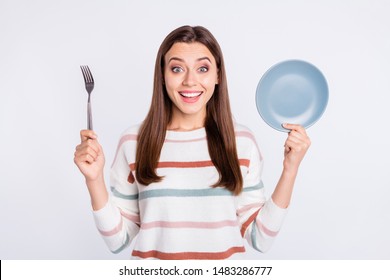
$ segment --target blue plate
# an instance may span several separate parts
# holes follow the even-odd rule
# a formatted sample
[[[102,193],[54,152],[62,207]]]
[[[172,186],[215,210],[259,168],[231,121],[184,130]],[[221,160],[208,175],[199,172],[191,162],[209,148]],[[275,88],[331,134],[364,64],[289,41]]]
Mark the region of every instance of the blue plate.
[[[263,76],[259,82],[256,91],[256,104],[258,112],[265,122],[273,128],[280,131],[286,132],[290,131],[282,127],[282,123],[288,123],[299,124],[307,128],[314,124],[323,114],[326,108],[328,101],[328,86],[325,78],[318,68],[307,62],[299,60],[288,60],[279,63],[270,68]]]

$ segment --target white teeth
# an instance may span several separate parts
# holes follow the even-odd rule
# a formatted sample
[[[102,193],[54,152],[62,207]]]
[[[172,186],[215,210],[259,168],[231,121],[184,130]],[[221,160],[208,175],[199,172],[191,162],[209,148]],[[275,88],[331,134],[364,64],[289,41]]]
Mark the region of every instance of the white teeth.
[[[192,93],[180,93],[182,96],[190,98],[196,97],[200,95],[201,95],[202,92],[196,92]]]

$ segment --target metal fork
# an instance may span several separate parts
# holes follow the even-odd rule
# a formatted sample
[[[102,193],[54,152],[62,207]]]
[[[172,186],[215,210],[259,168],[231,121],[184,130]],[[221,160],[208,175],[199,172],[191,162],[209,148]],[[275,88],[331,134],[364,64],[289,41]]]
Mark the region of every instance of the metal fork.
[[[92,119],[91,102],[91,98],[90,98],[92,90],[93,90],[94,86],[94,80],[90,70],[88,66],[84,65],[85,66],[80,66],[84,78],[85,84],[85,86],[88,93],[88,97],[87,116],[87,126],[88,130],[93,130]]]

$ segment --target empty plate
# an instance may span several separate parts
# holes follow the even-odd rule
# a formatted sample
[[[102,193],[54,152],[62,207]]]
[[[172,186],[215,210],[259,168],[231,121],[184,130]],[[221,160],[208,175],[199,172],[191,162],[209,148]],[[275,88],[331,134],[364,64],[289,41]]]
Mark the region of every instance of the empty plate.
[[[328,101],[328,86],[325,78],[321,71],[313,65],[307,62],[300,60],[288,60],[279,63],[270,68],[263,76],[259,82],[256,91],[256,104],[258,112],[265,122],[276,130],[286,132],[290,131],[282,127],[283,123],[299,124],[306,128],[314,124],[323,114],[326,108]]]

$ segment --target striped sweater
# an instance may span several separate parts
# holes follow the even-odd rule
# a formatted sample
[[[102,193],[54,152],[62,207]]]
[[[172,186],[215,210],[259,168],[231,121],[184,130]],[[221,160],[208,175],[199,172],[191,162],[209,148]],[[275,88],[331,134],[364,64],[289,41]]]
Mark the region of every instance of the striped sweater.
[[[287,210],[280,208],[270,199],[266,199],[261,178],[263,159],[252,132],[244,126],[235,124],[238,156],[244,181],[243,192],[237,197],[223,187],[211,188],[218,178],[218,174],[209,157],[205,128],[187,132],[167,131],[156,174],[164,177],[163,181],[145,186],[136,182],[134,171],[135,153],[139,126],[132,127],[125,131],[121,137],[111,169],[110,182],[111,194],[108,202],[102,209],[93,212],[97,228],[111,251],[116,253],[126,248],[136,235],[132,258],[173,259],[226,259],[237,253],[245,252],[244,237],[254,249],[263,252],[269,249],[281,226]]]

